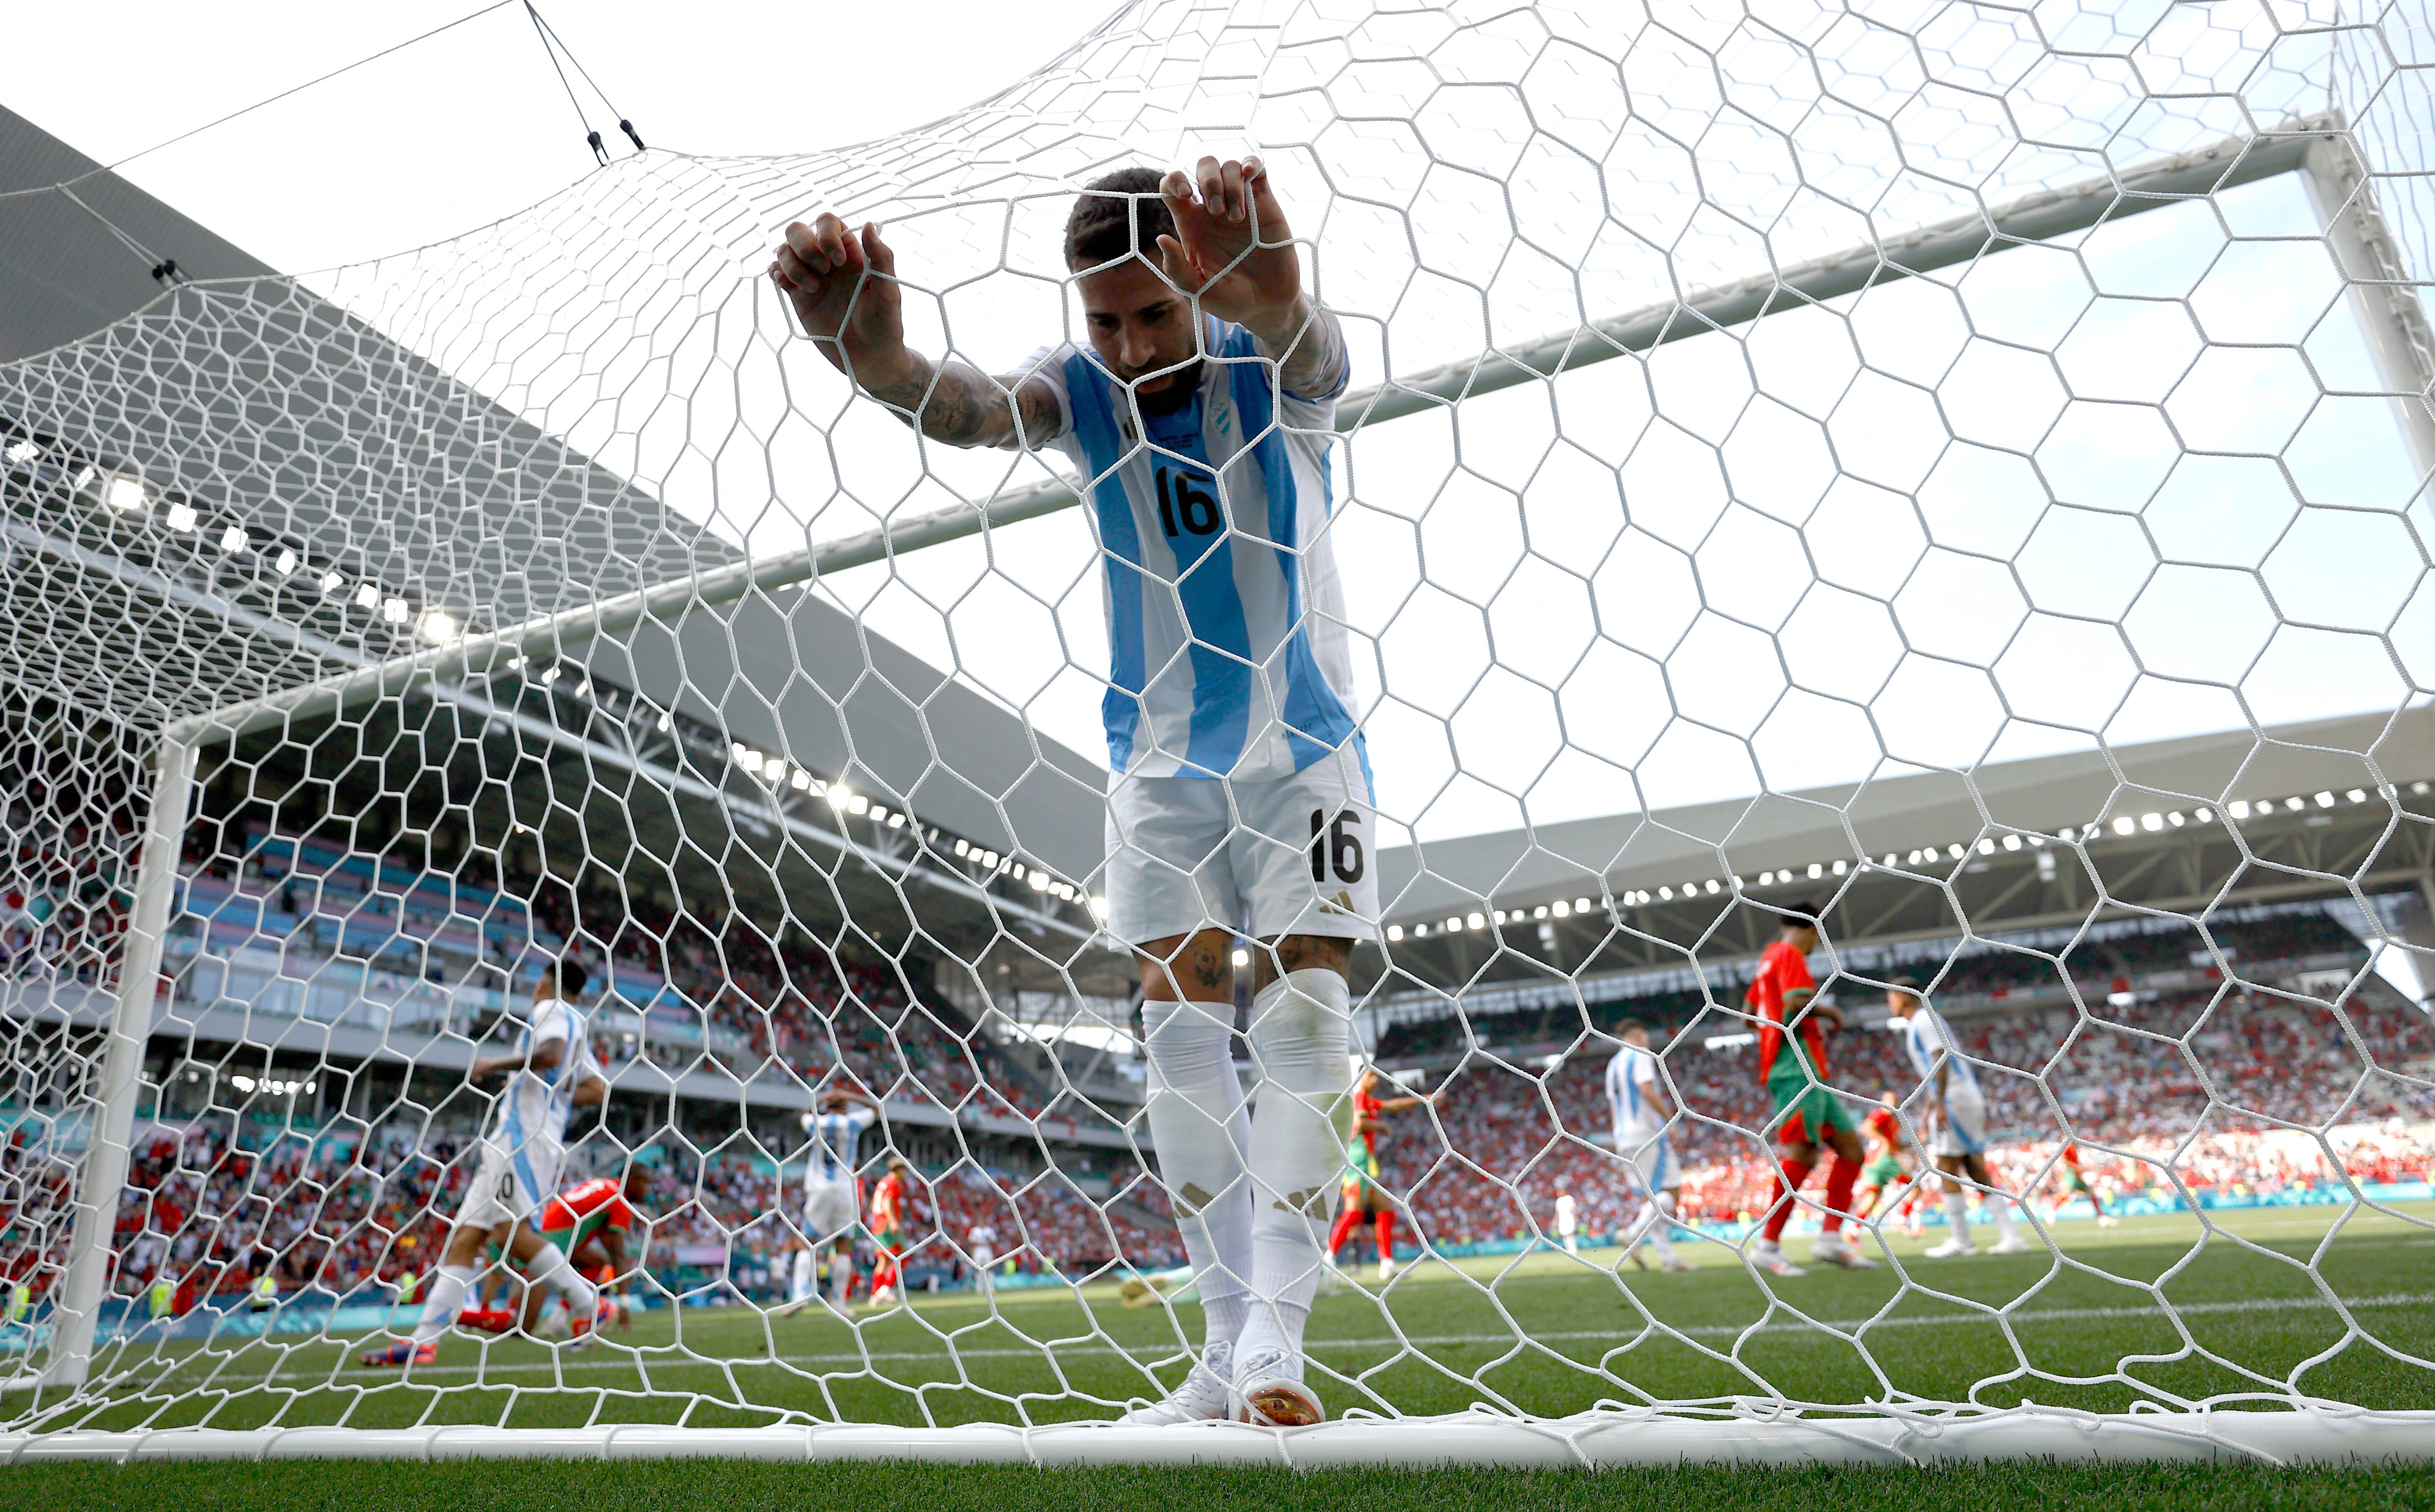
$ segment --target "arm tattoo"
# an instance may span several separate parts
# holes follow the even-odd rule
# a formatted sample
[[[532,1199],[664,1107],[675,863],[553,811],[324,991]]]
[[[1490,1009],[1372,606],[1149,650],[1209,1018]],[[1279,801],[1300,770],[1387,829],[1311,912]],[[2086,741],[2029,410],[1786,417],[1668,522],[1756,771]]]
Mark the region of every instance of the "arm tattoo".
[[[1062,429],[1055,392],[1045,384],[1027,380],[1012,384],[983,374],[968,365],[952,360],[939,364],[917,357],[913,371],[896,381],[863,384],[866,391],[892,408],[932,440],[961,448],[1037,445],[1055,437]],[[1017,405],[1021,407],[1021,429],[1017,427]]]
[[[1340,323],[1333,313],[1314,304],[1308,319],[1275,345],[1260,338],[1261,354],[1277,362],[1280,385],[1287,393],[1313,398],[1333,393],[1344,378],[1350,355]]]

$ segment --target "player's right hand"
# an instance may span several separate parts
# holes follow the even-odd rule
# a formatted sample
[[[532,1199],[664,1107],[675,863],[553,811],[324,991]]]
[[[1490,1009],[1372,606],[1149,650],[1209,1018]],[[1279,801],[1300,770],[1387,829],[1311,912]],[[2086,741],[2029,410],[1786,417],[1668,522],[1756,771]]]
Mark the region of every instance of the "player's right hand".
[[[787,226],[768,271],[772,283],[789,299],[801,326],[833,364],[863,380],[893,367],[904,355],[901,292],[895,281],[893,254],[870,222],[855,232],[833,214],[822,213],[809,225],[798,221]]]

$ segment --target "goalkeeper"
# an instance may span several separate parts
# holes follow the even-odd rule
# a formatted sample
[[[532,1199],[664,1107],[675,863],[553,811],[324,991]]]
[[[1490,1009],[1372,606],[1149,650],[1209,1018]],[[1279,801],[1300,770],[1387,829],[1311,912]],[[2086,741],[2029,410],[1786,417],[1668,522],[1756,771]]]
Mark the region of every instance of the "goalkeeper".
[[[1349,954],[1376,931],[1375,818],[1365,748],[1355,719],[1351,649],[1328,532],[1328,449],[1350,363],[1339,323],[1304,292],[1299,255],[1262,163],[1202,158],[1192,174],[1126,168],[1088,184],[1069,214],[1063,247],[1089,342],[1045,349],[1001,378],[906,347],[894,253],[871,224],[853,231],[832,214],[788,227],[768,272],[824,356],[933,440],[959,446],[1060,450],[1085,479],[1101,555],[1112,664],[1103,707],[1112,774],[1107,821],[1109,930],[1137,951],[1151,1073],[1150,1125],[1201,1297],[1207,1331],[1201,1361],[1173,1393],[1130,1420],[1171,1422],[1240,1415],[1284,1426],[1318,1421],[1323,1411],[1304,1380],[1303,1338],[1343,1152],[1331,1120],[1348,1081]],[[1233,1068],[1232,954],[1238,931],[1259,941],[1248,1038],[1258,1078],[1252,1115]]]

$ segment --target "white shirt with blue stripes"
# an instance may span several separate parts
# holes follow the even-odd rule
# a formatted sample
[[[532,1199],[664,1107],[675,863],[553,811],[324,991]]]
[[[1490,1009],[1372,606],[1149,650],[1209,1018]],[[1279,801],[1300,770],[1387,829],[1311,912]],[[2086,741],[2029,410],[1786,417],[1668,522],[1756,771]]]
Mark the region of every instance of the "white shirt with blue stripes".
[[[1976,1094],[1980,1091],[1972,1064],[1955,1053],[1950,1029],[1940,1015],[1923,1002],[1914,1006],[1903,1023],[1905,1044],[1910,1058],[1924,1084],[1933,1085],[1935,1068],[1941,1057],[1948,1069],[1947,1091],[1962,1090]]]
[[[1131,396],[1088,350],[1068,344],[1036,352],[1022,369],[1048,383],[1059,395],[1063,425],[1047,443],[1064,454],[1085,479],[1101,548],[1112,666],[1102,708],[1114,774],[1268,780],[1296,773],[1357,738],[1353,662],[1342,591],[1330,542],[1335,393],[1314,399],[1284,393],[1248,330],[1206,317],[1206,355],[1192,402],[1167,414],[1136,414]]]
[[[1611,1060],[1606,1072],[1606,1090],[1619,1149],[1643,1143],[1663,1130],[1668,1120],[1651,1092],[1662,1086],[1656,1055],[1648,1048],[1627,1043]]]
[[[576,1005],[559,999],[535,1003],[518,1049],[527,1056],[552,1040],[563,1040],[563,1050],[556,1067],[544,1070],[524,1069],[513,1074],[500,1102],[502,1138],[510,1153],[519,1153],[536,1141],[554,1149],[561,1144],[573,1107],[573,1096],[592,1062],[587,1046],[585,1016]]]
[[[806,1187],[854,1181],[857,1170],[859,1139],[876,1121],[876,1111],[867,1107],[855,1106],[840,1110],[819,1113],[808,1122],[813,1143],[806,1170]]]

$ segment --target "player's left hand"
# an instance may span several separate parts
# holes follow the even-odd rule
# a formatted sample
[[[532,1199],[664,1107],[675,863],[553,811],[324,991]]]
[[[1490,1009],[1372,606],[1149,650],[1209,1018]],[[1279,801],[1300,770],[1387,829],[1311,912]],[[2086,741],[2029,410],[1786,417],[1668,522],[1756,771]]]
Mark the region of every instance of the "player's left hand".
[[[1198,294],[1204,311],[1257,333],[1291,318],[1302,298],[1299,253],[1260,159],[1224,160],[1204,156],[1193,174],[1171,170],[1161,186],[1178,234],[1159,237],[1159,259],[1167,278],[1187,294]]]

